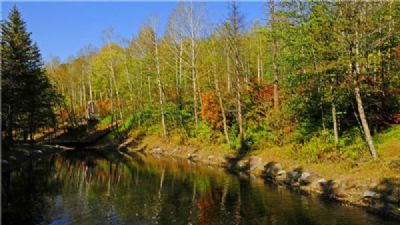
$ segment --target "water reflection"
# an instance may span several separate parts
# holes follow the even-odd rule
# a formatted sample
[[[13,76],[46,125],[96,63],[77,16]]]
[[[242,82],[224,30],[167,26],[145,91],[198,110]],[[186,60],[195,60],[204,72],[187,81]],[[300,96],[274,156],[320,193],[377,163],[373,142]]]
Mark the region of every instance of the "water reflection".
[[[228,174],[220,170],[195,165],[185,162],[169,159],[158,159],[136,155],[122,155],[90,152],[68,152],[40,162],[30,162],[23,167],[10,173],[3,173],[2,190],[3,224],[201,224],[271,224],[294,225],[298,224],[319,225],[369,224],[374,225],[395,224],[395,221],[387,221],[366,213],[361,209],[344,207],[334,203],[326,204],[317,199],[298,195],[283,189],[257,183]]]

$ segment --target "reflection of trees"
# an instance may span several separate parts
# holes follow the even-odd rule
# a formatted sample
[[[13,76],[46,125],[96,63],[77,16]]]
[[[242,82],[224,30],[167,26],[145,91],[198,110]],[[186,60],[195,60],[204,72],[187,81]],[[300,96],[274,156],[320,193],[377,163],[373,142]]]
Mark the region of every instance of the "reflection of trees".
[[[46,221],[50,218],[46,217],[49,207],[49,203],[44,194],[54,194],[60,189],[60,184],[54,176],[54,169],[52,166],[55,160],[51,159],[44,162],[28,162],[25,165],[6,174],[3,173],[2,188],[2,219],[4,224],[37,224],[42,221]]]
[[[183,162],[132,155],[128,157],[115,154],[83,153],[75,152],[63,154],[48,161],[29,164],[25,167],[8,174],[3,174],[3,217],[5,224],[26,224],[49,223],[57,219],[69,223],[102,224],[106,222],[128,224],[134,223],[147,224],[200,224],[298,224],[300,220],[308,224],[364,224],[366,217],[361,214],[351,214],[347,208],[325,205],[314,199],[301,197],[297,194],[267,186],[254,187],[248,180],[235,177],[216,170],[188,164]],[[350,215],[347,217],[338,217],[334,215]]]

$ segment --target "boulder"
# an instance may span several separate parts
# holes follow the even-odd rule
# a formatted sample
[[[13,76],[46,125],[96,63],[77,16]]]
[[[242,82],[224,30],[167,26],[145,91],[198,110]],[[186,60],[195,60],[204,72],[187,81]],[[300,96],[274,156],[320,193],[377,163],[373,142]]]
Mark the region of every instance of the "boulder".
[[[301,175],[298,171],[290,171],[287,175],[287,183],[291,184],[292,185],[298,182],[299,179]]]
[[[313,175],[311,173],[307,172],[303,172],[300,177],[299,180],[300,184],[303,185],[309,185],[313,180]]]
[[[282,171],[282,165],[278,163],[273,161],[268,163],[264,166],[264,171],[266,176],[271,178],[275,178],[279,171]],[[285,173],[286,175],[286,172]]]
[[[259,157],[255,156],[251,156],[248,161],[250,171],[251,170],[258,169],[256,168],[262,167],[262,159]]]
[[[323,178],[322,178],[317,181],[321,186],[322,186],[326,184],[328,182]]]
[[[281,184],[286,180],[287,176],[286,172],[285,170],[281,170],[277,172],[275,179],[279,184]]]
[[[363,198],[379,198],[380,194],[374,191],[370,190],[366,190],[363,194]]]
[[[153,147],[152,152],[156,154],[161,154],[162,153],[162,149],[158,147],[154,148]]]
[[[243,170],[247,169],[248,165],[248,162],[244,161],[245,160],[240,160],[239,162],[238,160],[236,167],[238,168],[236,169]]]
[[[11,155],[10,158],[10,159],[15,160],[16,160],[16,157]]]
[[[196,153],[189,153],[187,158],[190,160],[196,160],[194,159],[198,156],[197,155]]]

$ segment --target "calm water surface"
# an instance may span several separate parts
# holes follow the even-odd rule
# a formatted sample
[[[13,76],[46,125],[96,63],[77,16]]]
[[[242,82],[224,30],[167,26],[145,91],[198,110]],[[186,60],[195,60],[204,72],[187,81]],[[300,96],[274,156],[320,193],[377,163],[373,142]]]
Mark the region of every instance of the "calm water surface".
[[[234,224],[299,225],[392,225],[400,223],[367,213],[362,209],[342,206],[335,203],[327,203],[318,199],[299,195],[280,188],[268,185],[256,180],[249,180],[228,174],[221,170],[193,165],[187,162],[140,156],[123,157],[111,154],[106,155],[92,152],[67,152],[42,161],[27,163],[24,167],[9,173],[3,173],[2,190],[2,224],[72,224],[76,225],[113,224],[198,224],[202,225],[217,224],[225,225]]]

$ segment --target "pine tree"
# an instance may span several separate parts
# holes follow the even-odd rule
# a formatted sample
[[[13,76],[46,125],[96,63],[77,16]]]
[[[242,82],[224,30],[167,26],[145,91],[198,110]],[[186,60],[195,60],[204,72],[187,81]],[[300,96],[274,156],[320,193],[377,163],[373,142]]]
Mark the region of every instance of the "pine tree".
[[[40,52],[36,44],[31,41],[30,34],[26,29],[26,25],[15,5],[9,15],[8,20],[2,22],[1,27],[1,45],[2,57],[1,61],[2,75],[2,130],[3,128],[2,138],[6,140],[6,144],[11,145],[13,142],[13,136],[17,136],[18,132],[22,131],[25,139],[29,131],[32,141],[33,134],[37,128],[46,124],[48,119],[54,116],[52,109],[53,104],[57,98],[57,96],[50,82],[45,74]]]

